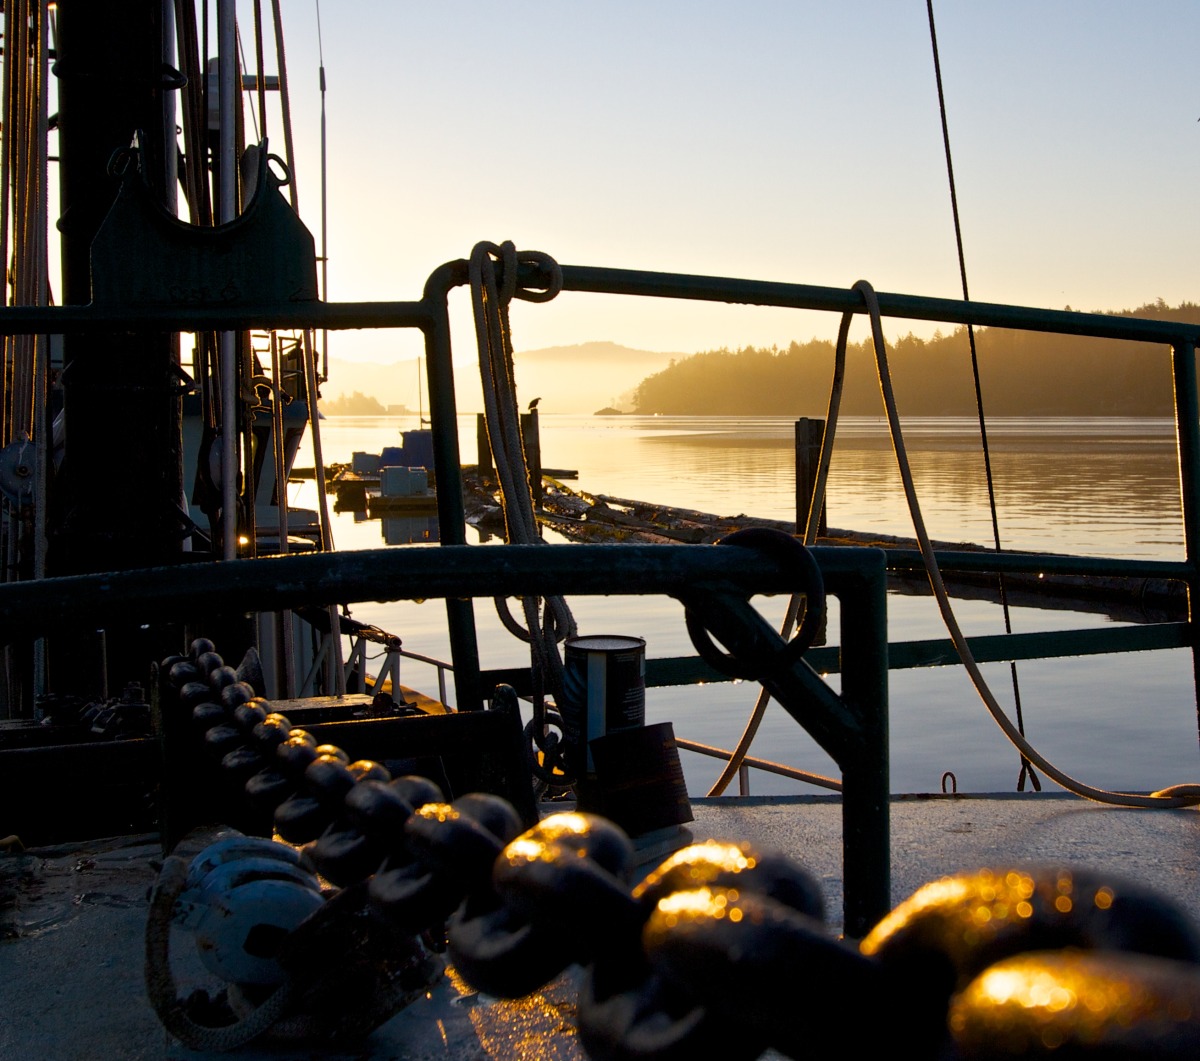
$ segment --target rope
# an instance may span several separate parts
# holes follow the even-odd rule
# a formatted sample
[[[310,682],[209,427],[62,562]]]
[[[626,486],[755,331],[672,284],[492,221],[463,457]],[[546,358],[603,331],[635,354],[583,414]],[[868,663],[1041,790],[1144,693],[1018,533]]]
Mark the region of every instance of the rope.
[[[1045,774],[1067,791],[1097,802],[1126,807],[1175,808],[1200,804],[1200,784],[1181,784],[1148,795],[1116,792],[1095,787],[1075,779],[1044,758],[1026,739],[1008,718],[985,680],[953,612],[921,511],[903,438],[889,370],[878,302],[872,287],[864,280],[853,285],[863,298],[869,314],[880,387],[899,470],[915,533],[933,592],[944,623],[957,652],[980,697],[993,719],[1020,753]]]
[[[151,897],[145,935],[144,976],[149,1000],[164,1029],[191,1050],[225,1052],[246,1044],[262,1034],[286,1012],[295,995],[295,988],[291,980],[282,984],[259,1006],[243,1018],[228,1026],[210,1027],[196,1023],[188,1014],[185,1001],[179,998],[170,963],[169,939],[172,909],[186,886],[188,864],[177,856],[166,858]]]
[[[964,301],[970,301],[961,225],[952,160],[947,116],[934,18],[933,0],[926,0],[945,156],[961,283]],[[982,387],[973,325],[968,323],[967,328],[976,403],[995,552],[1002,552],[992,469],[982,394]],[[1018,730],[1024,735],[1023,713],[1016,661],[1009,661]],[[1022,757],[1017,784],[1017,791],[1023,791],[1027,775],[1035,791],[1041,791],[1040,782],[1029,761]],[[1005,632],[1011,634],[1012,628],[1005,576],[999,573],[999,588]]]
[[[477,243],[470,256],[469,271],[488,437],[497,473],[508,543],[539,545],[542,541],[534,509],[517,403],[508,307],[513,297],[540,303],[555,298],[562,286],[561,270],[553,259],[539,252],[518,252],[509,240],[500,246],[486,242]],[[544,692],[549,689],[559,701],[562,694],[563,664],[557,647],[560,640],[576,635],[576,623],[562,596],[549,596],[539,605],[539,598],[522,597],[525,626],[521,627],[502,598],[495,601],[502,625],[517,637],[529,643],[534,677],[534,732],[540,741],[545,714]],[[550,274],[546,290],[530,290],[517,286],[517,271],[521,264],[537,265]],[[501,280],[497,279],[496,262],[502,265]]]
[[[207,78],[201,75],[194,0],[175,0],[177,36],[180,65],[186,79],[182,92],[186,188],[186,194],[191,224],[208,227],[213,223],[212,208],[208,179],[208,170],[205,160],[206,150],[200,145],[207,122],[204,95]]]

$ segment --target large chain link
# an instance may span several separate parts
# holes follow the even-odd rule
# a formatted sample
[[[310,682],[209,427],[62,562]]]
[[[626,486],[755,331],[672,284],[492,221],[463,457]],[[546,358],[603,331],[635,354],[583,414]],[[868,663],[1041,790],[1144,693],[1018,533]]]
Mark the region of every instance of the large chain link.
[[[741,844],[704,842],[675,853],[635,885],[631,841],[611,822],[583,813],[556,814],[525,832],[516,811],[499,797],[471,793],[447,803],[433,782],[413,777],[392,778],[377,762],[355,761],[294,726],[219,665],[198,674],[199,643],[190,659],[167,661],[182,711],[189,711],[225,770],[243,781],[249,798],[274,808],[275,827],[327,880],[366,900],[387,931],[438,942],[466,983],[498,998],[521,998],[576,964],[586,969],[578,997],[579,1038],[590,1056],[603,1061],[710,1056],[751,1059],[770,1046],[794,1058],[836,1053],[867,1054],[904,1041],[912,1058],[1042,1056],[1193,1058],[1200,1053],[1200,933],[1183,911],[1143,887],[1063,868],[983,871],[929,884],[879,922],[860,944],[836,937],[824,922],[821,886],[794,861]],[[287,948],[293,966],[302,947]]]

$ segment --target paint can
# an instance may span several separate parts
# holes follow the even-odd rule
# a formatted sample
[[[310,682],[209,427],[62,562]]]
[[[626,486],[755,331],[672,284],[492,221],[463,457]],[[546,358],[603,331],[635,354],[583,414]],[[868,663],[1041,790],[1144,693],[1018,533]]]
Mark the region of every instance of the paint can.
[[[558,705],[562,717],[565,749],[568,764],[580,780],[595,774],[595,766],[588,742],[608,734],[641,727],[645,721],[645,639],[623,635],[592,635],[570,638],[565,643],[563,704]]]

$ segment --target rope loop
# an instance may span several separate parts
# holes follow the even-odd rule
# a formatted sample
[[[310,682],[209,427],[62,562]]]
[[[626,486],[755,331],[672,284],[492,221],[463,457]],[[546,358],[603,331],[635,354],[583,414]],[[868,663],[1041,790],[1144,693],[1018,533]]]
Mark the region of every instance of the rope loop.
[[[551,255],[538,251],[517,251],[513,242],[509,240],[498,245],[487,241],[481,241],[473,248],[469,263],[472,286],[479,282],[487,289],[487,293],[502,306],[507,306],[514,298],[537,303],[550,301],[561,292],[563,284],[562,268]],[[525,287],[520,285],[519,278],[523,266],[536,269],[544,286]],[[500,265],[500,276],[496,277],[495,267]]]

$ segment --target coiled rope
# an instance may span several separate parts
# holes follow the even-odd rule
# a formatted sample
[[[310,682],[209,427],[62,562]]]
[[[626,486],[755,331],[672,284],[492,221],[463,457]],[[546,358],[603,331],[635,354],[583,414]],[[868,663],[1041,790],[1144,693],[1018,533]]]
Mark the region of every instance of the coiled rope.
[[[512,241],[498,245],[486,241],[475,245],[468,264],[489,444],[496,469],[508,543],[535,544],[542,543],[532,498],[517,403],[508,308],[513,298],[543,303],[555,297],[562,288],[562,273],[556,262],[544,253],[528,251],[518,253]],[[576,634],[576,622],[562,596],[522,597],[524,627],[512,616],[506,600],[497,597],[495,604],[502,623],[513,635],[530,644],[533,677],[534,737],[542,748],[547,690],[560,702],[564,669],[557,643]],[[534,265],[550,276],[545,290],[522,288],[517,285],[517,271],[521,264]],[[501,267],[499,281],[496,268],[497,262]]]
[[[188,863],[175,855],[166,858],[151,897],[145,936],[144,972],[148,998],[164,1029],[191,1050],[226,1052],[248,1043],[262,1034],[282,1017],[297,995],[294,982],[289,980],[277,987],[266,1000],[243,1018],[230,1025],[210,1026],[199,1024],[188,1013],[186,1000],[180,998],[170,963],[170,930],[173,908],[186,886]]]

